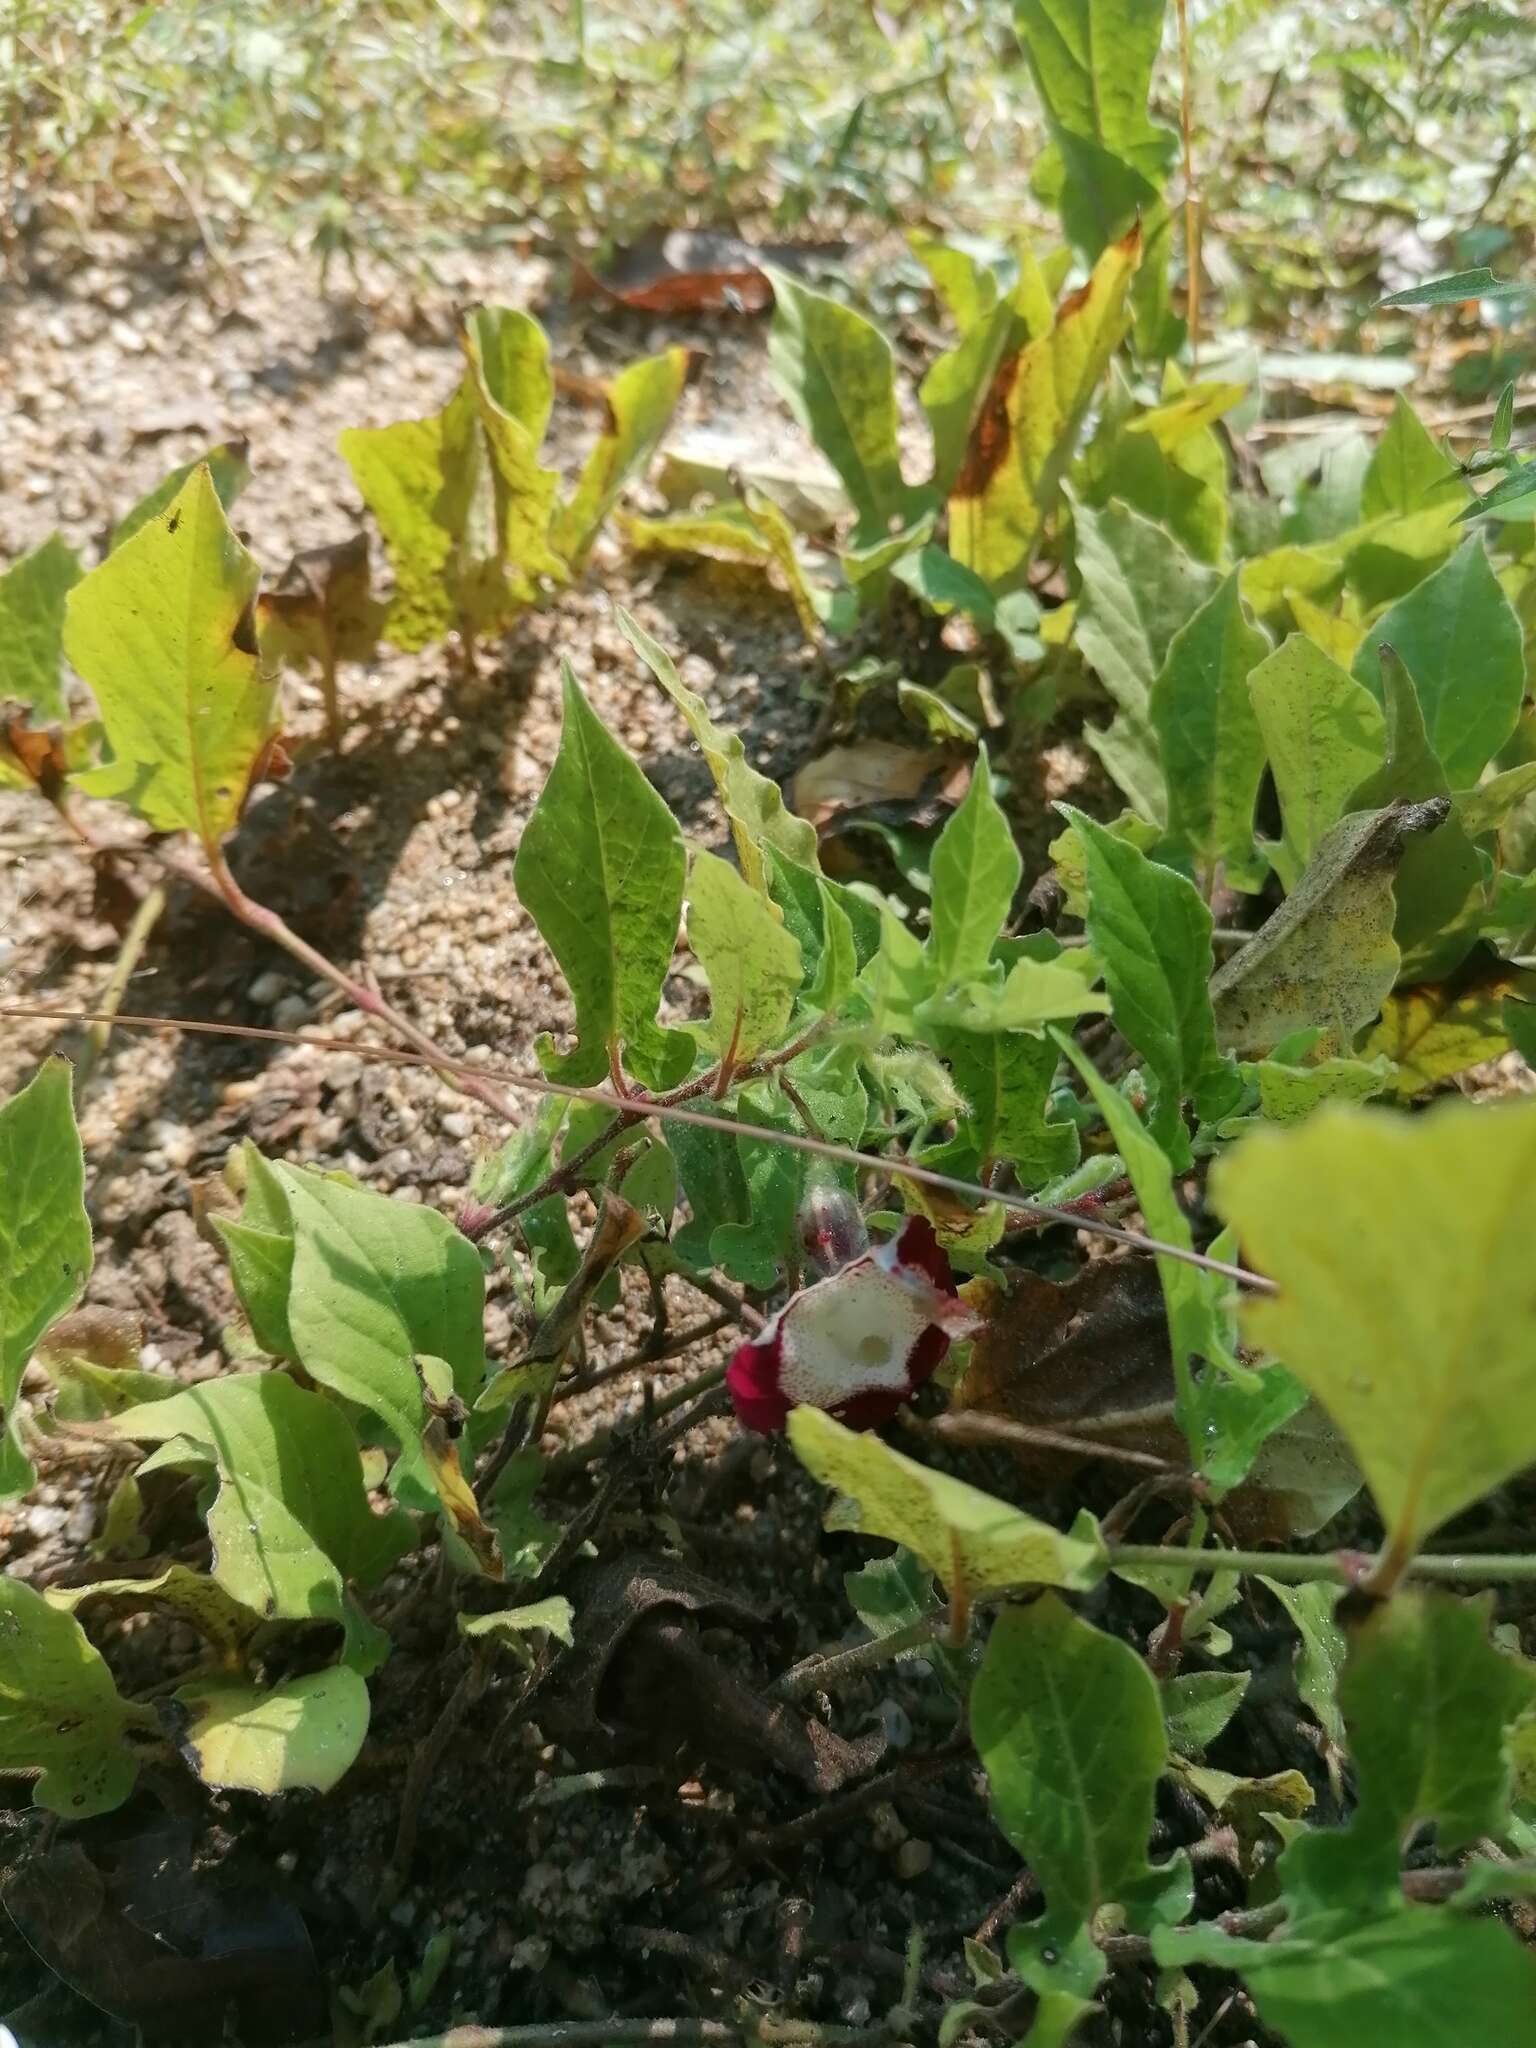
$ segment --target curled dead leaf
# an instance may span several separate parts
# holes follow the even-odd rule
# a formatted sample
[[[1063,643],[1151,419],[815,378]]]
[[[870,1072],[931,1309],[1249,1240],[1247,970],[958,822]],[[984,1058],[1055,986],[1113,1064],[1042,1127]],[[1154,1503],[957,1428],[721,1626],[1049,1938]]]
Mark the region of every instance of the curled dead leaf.
[[[886,802],[913,798],[944,764],[947,756],[935,749],[915,749],[877,738],[834,748],[811,761],[797,773],[792,788],[792,808],[820,828],[843,811]]]

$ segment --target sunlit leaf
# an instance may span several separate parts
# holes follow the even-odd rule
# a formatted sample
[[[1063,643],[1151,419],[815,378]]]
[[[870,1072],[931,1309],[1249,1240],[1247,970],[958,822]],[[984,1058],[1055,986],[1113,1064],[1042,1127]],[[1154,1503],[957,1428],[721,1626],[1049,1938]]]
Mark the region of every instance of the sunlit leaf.
[[[816,827],[787,809],[779,786],[749,764],[741,737],[714,722],[702,698],[683,684],[670,657],[629,613],[619,610],[619,626],[681,713],[708,764],[730,824],[741,870],[754,887],[766,889],[764,849],[771,846],[802,868],[814,870],[818,867]]]
[[[681,511],[653,517],[636,514],[620,514],[619,527],[632,548],[640,552],[675,553],[764,561],[771,559],[772,551],[757,521],[740,500],[714,503],[699,511]]]
[[[225,1233],[252,1325],[259,1325],[318,1382],[381,1419],[413,1467],[418,1461],[425,1416],[416,1359],[419,1353],[447,1361],[458,1396],[472,1402],[484,1377],[483,1270],[474,1246],[441,1213],[287,1163],[253,1171],[247,1160],[247,1210]]]
[[[0,1108],[0,1498],[27,1491],[35,1475],[18,1436],[16,1404],[27,1363],[46,1330],[77,1301],[92,1268],[92,1236],[84,1204],[84,1161],[71,1100],[71,1069],[61,1058],[48,1060],[31,1082]]]
[[[1080,466],[1080,488],[1085,498],[1098,507],[1115,498],[1164,527],[1199,561],[1214,565],[1225,552],[1228,517],[1227,452],[1210,425],[1243,398],[1242,385],[1210,384],[1183,389],[1168,383],[1165,402],[1149,410],[1138,411],[1129,385],[1117,381],[1106,398],[1099,429]]]
[[[628,366],[606,385],[607,420],[602,435],[589,456],[570,501],[555,517],[551,530],[552,544],[566,559],[573,574],[583,569],[598,531],[628,481],[644,472],[671,419],[687,375],[688,351],[679,345]]]
[[[0,1770],[39,1774],[33,1793],[37,1805],[75,1821],[120,1806],[133,1787],[138,1767],[129,1746],[130,1730],[156,1731],[153,1714],[122,1699],[104,1659],[88,1641],[76,1618],[51,1605],[39,1592],[15,1577],[0,1578]]]
[[[1176,146],[1174,133],[1150,122],[1147,112],[1148,93],[1163,34],[1163,0],[1015,0],[1014,21],[1042,99],[1058,163],[1037,172],[1037,184],[1058,200],[1067,237],[1091,258],[1140,215],[1151,213]]]
[[[680,830],[663,800],[593,711],[568,664],[564,666],[564,718],[559,755],[524,830],[513,873],[517,893],[563,971],[575,1001],[577,1044],[569,1053],[558,1055],[547,1037],[539,1042],[540,1058],[552,1077],[581,1086],[598,1081],[622,1054],[647,1085],[669,1085],[691,1066],[694,1043],[684,1034],[659,1028],[655,1013],[675,946],[684,886],[685,854]]]
[[[1251,1341],[1284,1360],[1342,1428],[1387,1523],[1395,1553],[1408,1556],[1433,1529],[1536,1459],[1536,1380],[1526,1299],[1536,1166],[1536,1104],[1526,1100],[1488,1109],[1448,1103],[1410,1121],[1361,1109],[1330,1108],[1286,1132],[1258,1132],[1212,1169],[1212,1196],[1239,1235],[1246,1261],[1279,1283],[1279,1296],[1250,1303],[1245,1313]]]
[[[996,594],[1021,584],[1055,503],[1086,409],[1123,330],[1128,289],[1141,257],[1141,234],[1136,226],[1103,251],[1087,283],[1061,303],[1051,332],[1002,360],[977,415],[966,455],[949,497],[949,548],[955,559],[974,571]]]
[[[1536,995],[1536,975],[1475,956],[1466,969],[1441,982],[1416,984],[1394,992],[1383,1002],[1380,1020],[1363,1042],[1364,1056],[1384,1056],[1396,1063],[1392,1090],[1404,1099],[1420,1095],[1483,1061],[1495,1060],[1508,1050],[1511,1040],[1504,1003],[1512,996],[1528,1002]]]
[[[1396,395],[1392,415],[1378,443],[1365,476],[1361,498],[1361,516],[1366,520],[1385,513],[1410,513],[1423,509],[1427,502],[1457,502],[1464,493],[1460,487],[1454,494],[1444,487],[1457,474],[1455,464],[1434,441],[1405,397]]]
[[[206,467],[197,468],[173,501],[70,591],[64,649],[95,695],[110,748],[108,763],[75,779],[91,795],[120,799],[156,830],[193,832],[212,855],[236,823],[277,722],[277,684],[260,671],[251,610],[259,579],[258,566],[233,534]]]
[[[572,1644],[574,1611],[569,1600],[562,1596],[551,1596],[523,1606],[474,1615],[462,1613],[456,1618],[460,1634],[471,1639],[488,1639],[501,1643],[526,1659],[529,1649],[523,1638],[544,1631],[567,1645]]]
[[[1031,247],[1026,242],[1018,250],[1018,276],[1011,291],[1000,297],[995,283],[983,309],[979,297],[971,301],[970,317],[964,318],[952,307],[962,334],[959,342],[933,359],[919,389],[919,397],[929,421],[934,446],[933,489],[946,497],[958,474],[978,411],[1003,359],[1049,331],[1055,318],[1049,285]],[[923,259],[938,278],[931,253]],[[959,257],[959,251],[940,251],[944,257]]]
[[[227,512],[251,480],[248,442],[234,440],[211,447],[206,454],[172,470],[135,504],[113,530],[110,546],[115,550],[171,505],[200,467],[207,467],[219,502]]]
[[[56,533],[0,575],[0,701],[12,699],[31,710],[38,721],[63,718],[65,709],[60,670],[66,598],[83,573],[77,556]]]
[[[183,1440],[193,1448],[194,1461],[213,1466],[221,1488],[211,1513],[223,1512],[233,1536],[243,1529],[248,1541],[238,1555],[221,1547],[214,1574],[234,1598],[264,1617],[301,1618],[312,1613],[336,1617],[335,1601],[310,1605],[307,1587],[333,1586],[339,1595],[341,1579],[374,1585],[416,1540],[414,1526],[404,1513],[374,1514],[367,1499],[356,1438],[342,1410],[323,1395],[306,1390],[280,1370],[222,1377],[127,1411],[113,1420],[115,1432],[132,1441],[162,1444]],[[291,1525],[279,1535],[263,1512],[275,1499]],[[295,1528],[320,1561],[301,1559],[288,1545]]]
[[[1391,1087],[1396,1069],[1390,1059],[1379,1055],[1369,1060],[1339,1057],[1325,1059],[1314,1065],[1296,1065],[1272,1059],[1261,1060],[1245,1070],[1258,1083],[1261,1111],[1270,1121],[1282,1124],[1300,1121],[1327,1101],[1361,1102]]]
[[[181,1744],[198,1775],[210,1786],[273,1796],[298,1789],[329,1791],[356,1760],[368,1728],[369,1698],[363,1678],[343,1665],[291,1678],[270,1689],[225,1680],[196,1680],[178,1689],[175,1698],[190,1718]]]
[[[83,1606],[102,1601],[138,1610],[161,1606],[191,1625],[227,1664],[237,1663],[265,1618],[235,1598],[220,1580],[175,1562],[160,1573],[150,1578],[108,1578],[73,1587],[51,1587],[45,1596],[54,1606],[74,1615]]]
[[[792,1409],[787,1426],[793,1450],[813,1476],[844,1496],[829,1514],[829,1525],[903,1543],[949,1588],[953,1598],[966,1600],[993,1590],[1030,1584],[1085,1588],[1103,1576],[1106,1558],[1094,1524],[1085,1514],[1066,1534],[975,1488],[905,1457],[871,1434],[857,1434],[820,1409],[803,1406]]]
[[[537,322],[519,310],[486,307],[469,314],[459,334],[466,366],[459,387],[439,414],[377,428],[344,430],[338,444],[382,533],[397,583],[386,627],[391,641],[404,648],[419,648],[456,625],[472,632],[495,628],[534,594],[533,577],[564,575],[564,563],[547,541],[558,475],[540,465],[536,455],[549,415],[553,387],[546,339]]]
[[[802,951],[773,904],[756,890],[728,863],[701,849],[693,855],[688,885],[687,941],[707,972],[712,1006],[701,1036],[716,1058],[740,1065],[780,1042],[802,980]]]

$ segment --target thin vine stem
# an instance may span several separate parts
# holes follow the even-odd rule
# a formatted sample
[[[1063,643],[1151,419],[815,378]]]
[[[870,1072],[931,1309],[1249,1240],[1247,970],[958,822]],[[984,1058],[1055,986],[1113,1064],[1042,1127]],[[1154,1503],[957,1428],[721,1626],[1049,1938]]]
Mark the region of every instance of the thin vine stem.
[[[1191,1575],[1221,1570],[1261,1574],[1286,1583],[1322,1582],[1350,1586],[1368,1583],[1371,1559],[1347,1553],[1304,1554],[1247,1550],[1190,1549],[1152,1545],[1119,1544],[1109,1547],[1110,1566],[1187,1572]],[[1536,1582],[1536,1553],[1420,1553],[1404,1565],[1399,1577],[1434,1583],[1461,1584]]]
[[[1367,1584],[1371,1559],[1356,1553],[1293,1553],[1124,1543],[1107,1546],[1108,1568],[1184,1572],[1192,1576],[1218,1572],[1254,1573],[1288,1584],[1318,1582],[1353,1588]],[[776,1698],[793,1701],[817,1690],[829,1690],[908,1654],[945,1641],[951,1631],[951,1617],[942,1611],[847,1649],[813,1656],[792,1667],[772,1689]],[[1536,1553],[1418,1554],[1400,1576],[1434,1584],[1486,1584],[1536,1581]],[[974,1601],[973,1610],[996,1605],[1008,1594],[1001,1590]]]
[[[476,1066],[438,1051],[405,1051],[338,1038],[198,1020],[172,1019],[119,1013],[114,1023],[126,1028],[184,1031],[249,1038],[347,1053],[401,1066],[424,1066],[455,1080],[510,1121],[517,1121],[506,1101],[493,1092],[493,1083],[535,1094],[583,1101],[642,1120],[652,1117],[684,1123],[735,1137],[744,1135],[876,1173],[892,1174],[1018,1214],[1085,1231],[1147,1254],[1169,1258],[1228,1280],[1252,1293],[1278,1294],[1276,1282],[1240,1266],[1065,1207],[1040,1202],[906,1161],[891,1159],[827,1140],[767,1127],[743,1126],[738,1120],[687,1108],[670,1100],[620,1099],[610,1090],[572,1086],[514,1069]],[[53,1020],[76,1024],[96,1022],[96,1013],[52,1007],[8,1005],[0,1008],[2,1017]],[[336,983],[369,998],[357,1006],[387,1021],[395,1014],[377,993],[346,977]],[[419,1040],[424,1036],[408,1025],[405,1030]]]

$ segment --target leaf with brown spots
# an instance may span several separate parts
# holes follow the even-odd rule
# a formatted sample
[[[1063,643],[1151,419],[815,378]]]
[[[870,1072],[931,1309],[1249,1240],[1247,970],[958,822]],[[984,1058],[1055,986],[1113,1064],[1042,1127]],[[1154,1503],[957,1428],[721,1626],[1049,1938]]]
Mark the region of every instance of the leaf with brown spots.
[[[1399,972],[1400,955],[1392,933],[1396,911],[1392,885],[1411,834],[1431,831],[1446,819],[1450,799],[1442,797],[1349,814],[1325,836],[1297,885],[1256,936],[1217,972],[1211,983],[1217,1041],[1223,1050],[1251,1057],[1268,1053],[1290,1033],[1323,1024],[1329,1034],[1318,1051],[1348,1052],[1356,1032],[1376,1015]],[[1388,1045],[1371,1045],[1369,1051],[1392,1050]]]
[[[949,552],[997,592],[1023,582],[1073,453],[1084,413],[1125,328],[1128,290],[1141,258],[1140,227],[1104,250],[1086,284],[1061,302],[1052,329],[1000,364],[975,423],[962,467],[949,501]]]
[[[1438,983],[1423,983],[1398,989],[1383,1003],[1381,1017],[1361,1048],[1364,1058],[1384,1054],[1397,1063],[1390,1087],[1402,1099],[1421,1095],[1477,1064],[1498,1058],[1509,1049],[1510,1039],[1503,1013],[1506,997],[1525,1004],[1536,999],[1536,973],[1512,967],[1481,947],[1457,974]]]

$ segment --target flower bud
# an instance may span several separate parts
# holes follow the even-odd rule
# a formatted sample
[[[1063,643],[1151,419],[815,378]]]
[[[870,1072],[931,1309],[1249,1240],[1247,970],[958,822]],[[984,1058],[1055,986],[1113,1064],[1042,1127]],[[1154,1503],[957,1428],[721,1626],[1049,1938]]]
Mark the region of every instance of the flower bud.
[[[866,1252],[869,1240],[865,1219],[854,1194],[830,1179],[811,1183],[802,1202],[797,1219],[801,1244],[812,1268],[823,1276],[829,1276]]]

